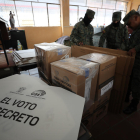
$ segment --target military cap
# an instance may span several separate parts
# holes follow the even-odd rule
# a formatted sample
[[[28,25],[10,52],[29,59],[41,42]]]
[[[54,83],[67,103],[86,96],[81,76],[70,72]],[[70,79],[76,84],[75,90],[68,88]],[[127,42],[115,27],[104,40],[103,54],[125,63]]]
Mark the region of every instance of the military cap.
[[[87,9],[86,14],[90,17],[88,18],[92,18],[93,20],[95,13],[93,10],[89,9]]]
[[[138,13],[139,12],[134,11],[136,10],[131,10],[123,19],[123,20],[125,24],[126,25],[127,25],[130,18],[132,16]]]
[[[117,21],[121,20],[121,14],[123,14],[119,11],[120,12],[114,12],[112,18],[113,21]]]

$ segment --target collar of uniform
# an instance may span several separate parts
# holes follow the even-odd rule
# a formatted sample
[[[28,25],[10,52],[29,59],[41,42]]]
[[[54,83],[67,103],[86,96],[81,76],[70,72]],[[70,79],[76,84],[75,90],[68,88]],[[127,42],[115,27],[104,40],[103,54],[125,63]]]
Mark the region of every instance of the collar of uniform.
[[[85,26],[85,24],[83,20],[81,21],[82,23],[85,27],[89,27],[90,25],[90,24],[87,26]]]

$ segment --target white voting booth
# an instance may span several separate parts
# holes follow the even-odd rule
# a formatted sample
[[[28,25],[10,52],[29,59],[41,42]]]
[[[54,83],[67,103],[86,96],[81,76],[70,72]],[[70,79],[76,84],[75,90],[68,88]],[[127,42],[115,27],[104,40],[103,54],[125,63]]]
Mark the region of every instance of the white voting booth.
[[[81,97],[62,88],[49,86],[42,81],[38,78],[25,75],[15,75],[0,80],[0,140],[77,140],[80,125],[85,99]]]

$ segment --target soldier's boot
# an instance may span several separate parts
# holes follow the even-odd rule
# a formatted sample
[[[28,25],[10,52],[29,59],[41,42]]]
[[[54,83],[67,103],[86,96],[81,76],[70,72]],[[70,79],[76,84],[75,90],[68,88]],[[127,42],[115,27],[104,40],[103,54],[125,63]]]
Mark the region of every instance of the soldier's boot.
[[[125,102],[129,102],[130,100],[131,88],[131,81],[130,79],[129,84],[126,97],[125,100]]]
[[[122,112],[126,114],[131,114],[137,110],[137,106],[139,102],[139,99],[132,99],[130,105]]]
[[[130,95],[131,93],[132,92],[128,91],[126,96],[125,101],[126,102],[128,103],[130,100]]]

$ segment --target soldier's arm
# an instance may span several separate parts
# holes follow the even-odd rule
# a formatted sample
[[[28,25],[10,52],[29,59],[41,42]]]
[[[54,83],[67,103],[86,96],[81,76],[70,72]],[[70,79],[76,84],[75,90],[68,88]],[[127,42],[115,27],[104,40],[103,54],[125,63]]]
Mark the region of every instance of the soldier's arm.
[[[70,40],[75,43],[78,44],[79,43],[78,36],[78,25],[77,23],[74,27],[70,36]]]
[[[124,40],[125,44],[124,42],[125,46],[125,50],[128,50],[129,37],[128,30],[125,26],[124,35]]]
[[[136,53],[140,53],[140,38],[139,40],[140,32],[138,35],[137,33],[137,38],[134,38],[133,43],[135,44],[131,44],[133,45],[128,47],[131,48],[133,48],[128,51],[128,55],[132,56],[133,55]],[[134,45],[135,45],[135,46],[134,47]]]
[[[138,33],[136,40],[135,38],[135,42],[137,45],[135,47],[136,52],[140,52],[140,40],[139,35],[140,37],[140,31],[139,34]]]
[[[93,41],[94,30],[93,26],[91,29],[90,36],[90,45],[93,46],[94,46]]]
[[[105,28],[102,32],[102,34],[100,38],[99,45],[99,47],[103,47],[107,34],[107,28]]]

